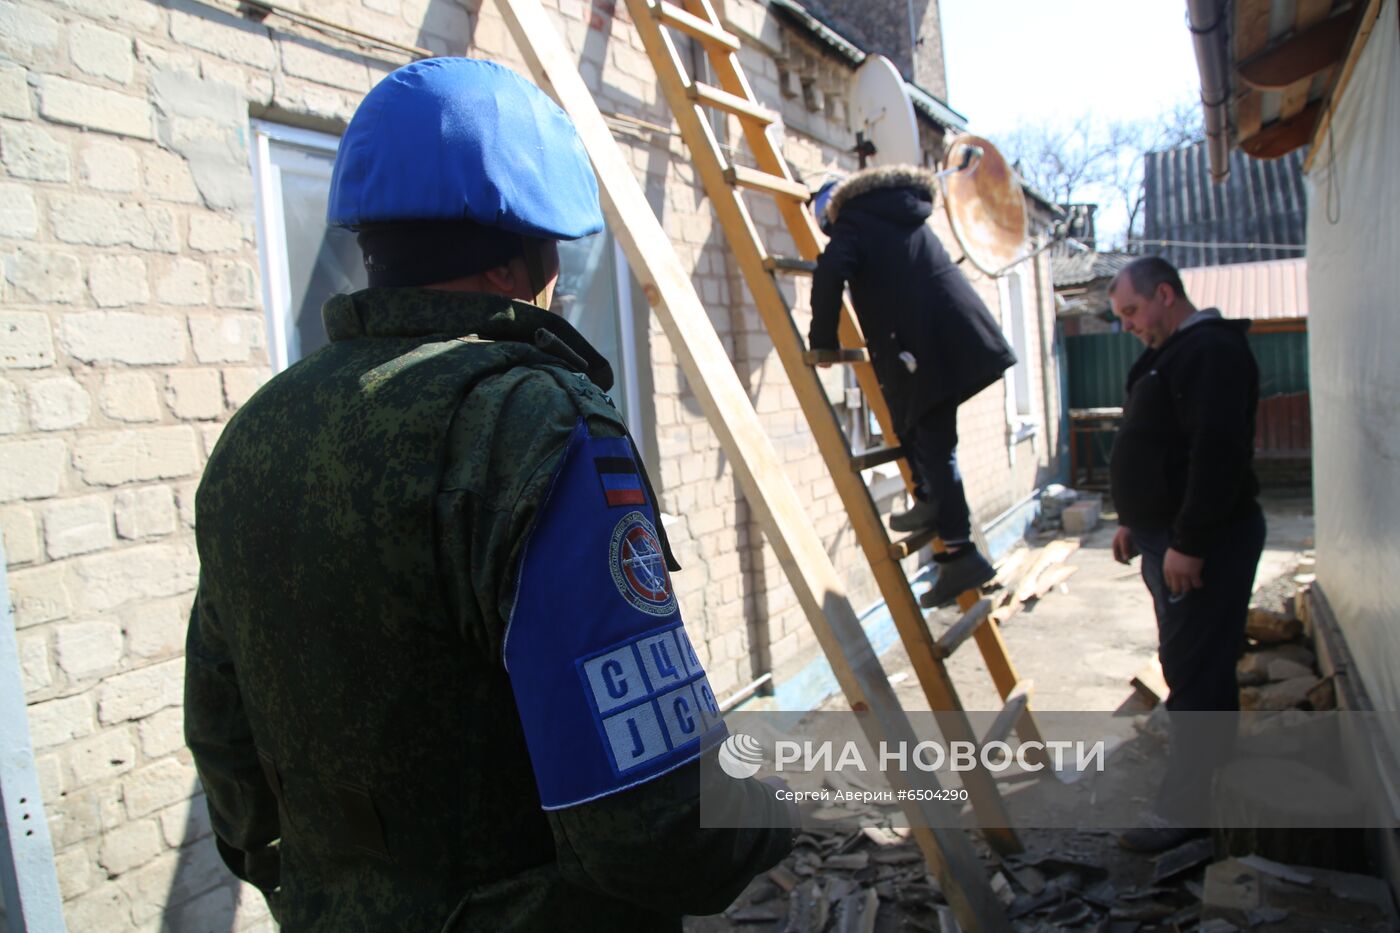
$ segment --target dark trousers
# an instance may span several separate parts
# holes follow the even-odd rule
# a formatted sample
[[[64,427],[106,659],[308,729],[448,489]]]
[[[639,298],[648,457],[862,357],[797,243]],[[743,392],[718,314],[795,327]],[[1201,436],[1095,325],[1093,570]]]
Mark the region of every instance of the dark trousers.
[[[957,405],[950,400],[935,407],[918,420],[901,440],[912,469],[919,482],[916,497],[928,503],[936,513],[935,526],[941,539],[948,544],[966,543],[971,539],[970,515],[956,458],[957,434]]]
[[[1171,717],[1171,748],[1156,807],[1160,816],[1197,826],[1208,805],[1212,772],[1228,757],[1236,732],[1239,704],[1236,664],[1244,647],[1244,633],[1252,587],[1265,536],[1265,521],[1257,506],[1250,515],[1221,527],[1203,556],[1203,586],[1177,598],[1171,595],[1163,574],[1163,560],[1170,543],[1170,530],[1131,529],[1132,539],[1142,557],[1141,573],[1154,602],[1159,634],[1159,657],[1169,692],[1165,705]]]

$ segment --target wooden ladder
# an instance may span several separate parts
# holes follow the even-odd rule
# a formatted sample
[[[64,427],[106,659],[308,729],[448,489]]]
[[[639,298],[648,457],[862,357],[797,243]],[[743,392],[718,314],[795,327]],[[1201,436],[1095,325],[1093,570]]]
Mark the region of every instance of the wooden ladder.
[[[1028,685],[1019,680],[988,602],[972,589],[958,596],[961,618],[935,639],[899,562],[928,544],[943,550],[932,528],[892,541],[861,476],[862,469],[897,460],[907,487],[913,487],[909,464],[898,441],[863,338],[849,303],[843,303],[839,328],[841,351],[807,351],[776,277],[782,274],[811,274],[820,251],[816,221],[806,206],[811,196],[807,187],[794,179],[766,131],[779,116],[757,101],[738,59],[740,39],[723,25],[710,0],[683,0],[683,7],[663,0],[625,0],[700,177],[826,463],[855,532],[946,741],[970,741],[979,745],[1006,739],[1013,726],[1022,742],[1043,741],[1029,709]],[[884,447],[855,455],[813,367],[828,363],[850,365],[887,441]],[[976,737],[944,663],[970,636],[976,641],[1005,705],[985,736]],[[991,845],[1004,855],[1021,850],[993,777],[979,765],[978,770],[963,773],[963,781]],[[746,190],[773,197],[800,256],[794,258],[769,254],[741,194]],[[742,166],[726,158],[708,118],[708,109],[736,116],[757,167]],[[704,48],[718,87],[690,78],[668,29],[689,35]]]

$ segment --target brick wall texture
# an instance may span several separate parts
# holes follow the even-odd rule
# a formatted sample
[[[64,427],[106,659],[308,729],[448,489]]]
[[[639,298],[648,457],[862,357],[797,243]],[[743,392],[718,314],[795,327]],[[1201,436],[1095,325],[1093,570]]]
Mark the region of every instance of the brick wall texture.
[[[269,930],[274,926],[259,895],[232,882],[214,852],[205,805],[180,732],[184,626],[199,569],[193,534],[193,491],[223,422],[270,374],[250,151],[250,117],[338,133],[370,86],[409,56],[278,15],[259,22],[232,13],[233,5],[123,0],[0,0],[0,520],[32,738],[70,931]],[[616,136],[660,217],[839,571],[847,575],[858,610],[879,599],[814,442],[677,136],[638,124],[673,125],[624,6],[607,0],[546,2],[603,111],[618,115]],[[643,319],[636,334],[643,408],[636,416],[685,571],[675,577],[685,617],[721,697],[773,669],[780,677],[819,655],[815,640],[659,324]],[[755,0],[728,0],[728,14],[744,41],[743,60],[759,97],[784,115],[786,157],[805,180],[850,168],[843,66],[799,36],[788,36]],[[974,509],[985,519],[1017,502],[1044,480],[1059,440],[1046,432],[1037,323],[1031,317],[1029,365],[1040,431],[1010,445],[1004,385],[994,385],[961,409],[962,463]],[[494,6],[471,0],[282,0],[285,5],[393,42],[525,66]],[[752,216],[779,253],[787,238],[773,205],[753,197]],[[1025,303],[1053,321],[1046,270],[1042,294],[1027,271]],[[788,294],[803,333],[808,319],[806,282],[796,281]],[[997,283],[972,276],[992,310],[1001,315]],[[720,136],[744,159],[737,125],[720,120]],[[823,377],[838,396],[843,375],[833,369]]]

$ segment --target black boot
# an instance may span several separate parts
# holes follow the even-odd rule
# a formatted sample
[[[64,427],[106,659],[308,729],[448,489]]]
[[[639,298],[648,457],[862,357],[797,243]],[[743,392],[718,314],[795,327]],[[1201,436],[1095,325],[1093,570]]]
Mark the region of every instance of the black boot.
[[[904,512],[890,515],[890,527],[893,531],[905,533],[914,532],[931,526],[936,518],[936,513],[932,506],[924,500],[916,499],[913,506]]]
[[[954,602],[961,593],[979,587],[993,579],[996,574],[995,568],[986,560],[974,546],[968,545],[949,555],[934,555],[939,567],[939,573],[932,588],[920,596],[920,605],[924,608],[936,608]]]

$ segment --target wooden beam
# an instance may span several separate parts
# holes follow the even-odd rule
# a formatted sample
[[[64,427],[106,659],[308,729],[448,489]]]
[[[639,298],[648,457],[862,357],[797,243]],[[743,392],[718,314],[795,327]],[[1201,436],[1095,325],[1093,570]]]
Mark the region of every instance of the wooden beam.
[[[1237,147],[1254,158],[1265,159],[1276,159],[1308,143],[1312,137],[1322,111],[1321,102],[1314,102],[1292,117],[1276,121],[1264,127],[1251,137],[1239,140]]]
[[[1365,11],[1358,22],[1355,34],[1349,45],[1344,64],[1323,99],[1322,113],[1314,129],[1308,154],[1304,162],[1304,171],[1309,172],[1320,148],[1319,144],[1329,128],[1336,101],[1340,100],[1345,91],[1360,55],[1376,23],[1383,0],[1368,0]]]
[[[1286,119],[1299,114],[1308,103],[1320,98],[1326,87],[1325,81],[1331,78],[1331,68],[1324,68],[1320,74],[1296,81],[1283,90],[1279,118]],[[1296,0],[1295,19],[1292,30],[1295,34],[1305,32],[1327,19],[1332,5],[1332,0]],[[1355,16],[1355,11],[1347,14]]]
[[[1314,74],[1337,63],[1345,54],[1354,32],[1357,13],[1348,13],[1333,17],[1292,36],[1239,64],[1237,72],[1242,81],[1259,90],[1282,90],[1296,82],[1311,78]]]

